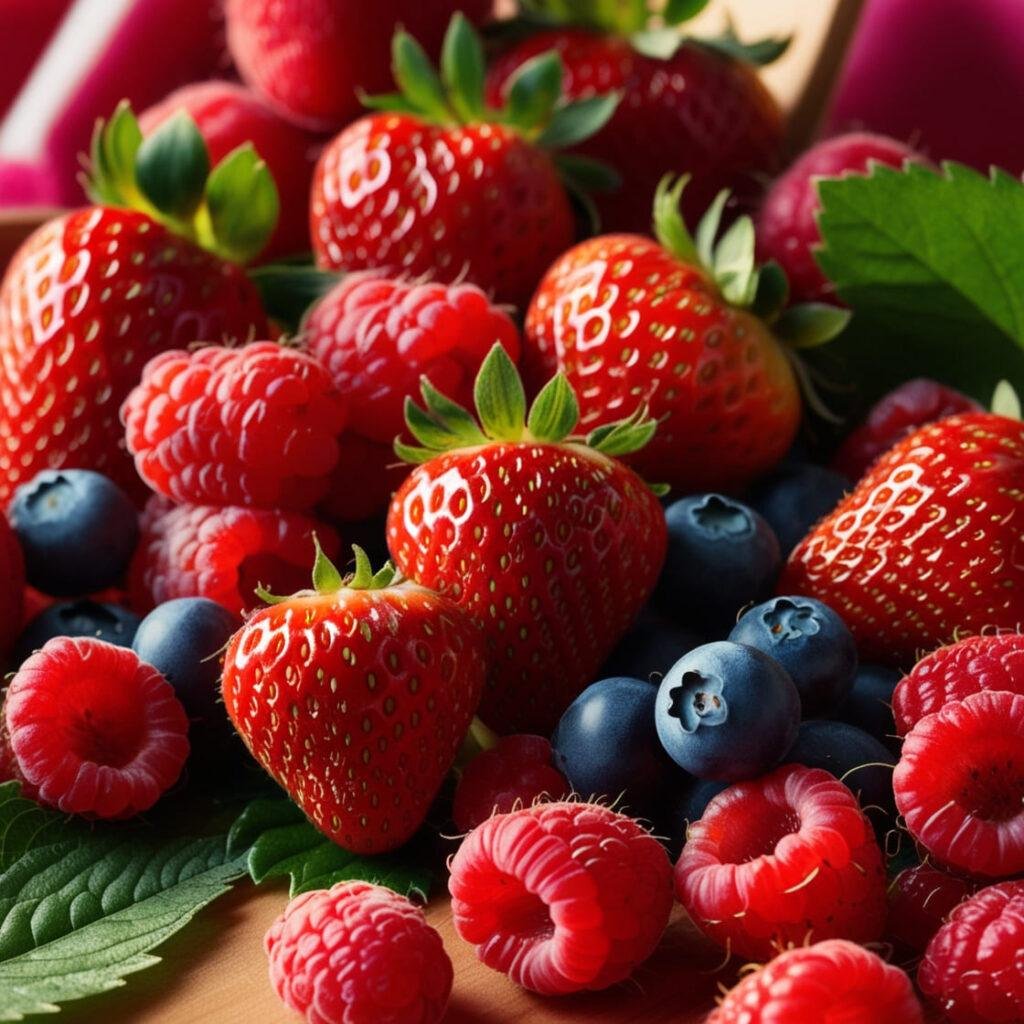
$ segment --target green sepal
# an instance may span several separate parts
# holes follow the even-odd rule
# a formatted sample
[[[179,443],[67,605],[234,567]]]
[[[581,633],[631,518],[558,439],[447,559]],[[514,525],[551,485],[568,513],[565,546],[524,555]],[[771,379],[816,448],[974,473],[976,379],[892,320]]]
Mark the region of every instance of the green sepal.
[[[553,150],[572,147],[592,136],[605,126],[614,114],[622,98],[620,90],[563,104],[556,109],[545,127],[536,138],[536,143],[544,148]]]
[[[579,420],[580,412],[577,398],[565,375],[558,372],[541,390],[534,401],[527,419],[527,430],[536,441],[557,443],[562,441],[574,431]]]
[[[995,388],[990,405],[990,412],[1011,419],[1020,421],[1022,417],[1021,402],[1016,390],[1010,382],[1004,379],[998,382]]]
[[[637,408],[631,416],[624,420],[598,427],[587,436],[586,442],[588,446],[609,456],[615,457],[636,452],[645,446],[653,437],[657,428],[657,421],[650,417],[648,408],[646,404]]]
[[[718,235],[723,211],[730,197],[730,191],[723,188],[716,196],[700,221],[695,236],[695,243],[698,257],[702,265],[706,267],[712,266],[714,261],[715,241]],[[678,197],[675,202],[675,209],[678,214]]]
[[[201,204],[210,170],[209,156],[205,142],[195,122],[186,111],[182,110],[162,124],[150,137],[143,140],[135,155],[135,175],[138,186],[153,206],[171,216],[180,219],[191,218]]]
[[[755,235],[753,223],[750,217],[745,215],[738,218],[729,228],[715,247],[712,273],[723,295],[730,304],[743,308],[750,306],[754,301],[758,288],[758,274],[755,253]]]
[[[486,443],[486,438],[472,415],[467,411],[437,390],[425,376],[421,380],[421,393],[428,412],[442,423],[451,434],[458,439],[463,446]]]
[[[306,264],[276,263],[253,268],[247,273],[260,295],[266,315],[281,324],[292,333],[298,332],[310,308],[341,280],[342,275]]]
[[[520,131],[531,132],[538,126],[549,122],[561,94],[563,77],[563,63],[557,51],[548,51],[528,60],[518,68],[509,83],[503,121]]]
[[[792,41],[792,36],[767,38],[750,43],[745,43],[738,38],[733,26],[729,23],[723,33],[717,37],[703,38],[692,40],[708,49],[733,59],[759,67],[764,67],[774,62],[786,53]]]
[[[678,29],[671,27],[662,27],[639,31],[630,35],[630,44],[634,50],[644,56],[657,60],[667,61],[671,59],[687,39]]]
[[[656,12],[648,0],[521,0],[520,7],[524,17],[534,24],[546,27],[571,25],[614,34],[630,36],[647,29]],[[658,18],[661,23],[672,26],[693,17],[706,7],[709,0],[668,0],[659,10]]]
[[[213,248],[225,258],[240,263],[248,263],[263,250],[277,223],[280,209],[277,187],[265,163],[257,154],[251,143],[245,143],[230,153],[213,169],[206,186],[206,202],[212,234]]]
[[[609,165],[597,159],[573,153],[561,153],[554,156],[554,162],[561,178],[566,187],[578,193],[587,194],[595,192],[610,192],[622,186],[622,176]]]
[[[86,192],[94,202],[114,206],[132,206],[141,199],[135,176],[135,160],[144,139],[128,100],[121,100],[109,121],[97,120],[92,137],[89,166],[85,179]]]
[[[790,293],[788,280],[784,271],[778,263],[772,260],[759,267],[758,288],[750,311],[770,324],[776,320],[788,302]]]
[[[852,315],[850,310],[825,303],[805,303],[790,307],[781,313],[773,323],[773,333],[782,341],[794,349],[805,349],[818,347],[836,338],[848,325]]]
[[[671,491],[671,486],[666,483],[647,483],[647,486],[656,497],[662,498],[668,495]]]
[[[662,19],[666,25],[674,26],[691,19],[700,13],[708,6],[709,0],[667,0],[662,11]]]
[[[423,116],[439,123],[446,123],[453,119],[453,112],[448,103],[445,89],[427,54],[419,43],[406,31],[399,29],[392,39],[392,69],[394,78],[403,97]],[[456,14],[449,28],[449,34],[454,34],[459,18]]]
[[[504,347],[496,343],[482,364],[474,384],[474,400],[480,423],[488,437],[495,440],[518,441],[522,437],[526,414],[526,395],[519,373]]]
[[[680,205],[683,192],[690,180],[690,175],[684,174],[676,178],[669,174],[662,177],[656,189],[653,211],[653,230],[656,238],[661,245],[680,260],[689,263],[699,263],[700,259],[695,243],[684,221]]]
[[[397,457],[403,462],[410,465],[421,465],[436,457],[440,452],[426,448],[407,445],[402,441],[400,437],[396,437],[393,443],[393,449]]]
[[[313,538],[315,549],[315,560],[312,573],[313,589],[319,594],[329,594],[338,591],[343,585],[342,575],[337,568],[324,552],[315,532]],[[357,547],[353,546],[356,555],[357,573],[359,568],[361,553],[363,559],[368,563],[365,553]]]
[[[444,40],[441,56],[441,77],[451,104],[463,122],[468,123],[481,119],[485,112],[485,79],[486,65],[484,51],[481,39],[461,12],[456,12]]]

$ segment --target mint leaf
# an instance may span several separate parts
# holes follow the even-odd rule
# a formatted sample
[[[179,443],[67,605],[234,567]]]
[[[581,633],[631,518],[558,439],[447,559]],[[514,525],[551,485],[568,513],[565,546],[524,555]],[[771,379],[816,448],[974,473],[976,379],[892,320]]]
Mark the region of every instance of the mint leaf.
[[[228,853],[226,836],[167,841],[148,829],[116,827],[91,828],[19,798],[17,783],[0,785],[0,1021],[17,1021],[29,1014],[56,1012],[61,1003],[122,986],[124,977],[159,961],[150,951],[185,925],[197,912],[228,889],[232,881],[244,874],[244,862]]]
[[[393,853],[372,856],[361,856],[342,849],[319,832],[289,799],[254,800],[241,814],[228,835],[228,851],[231,856],[244,856],[250,876],[257,885],[270,878],[285,877],[290,878],[290,895],[328,887],[342,880],[364,880],[385,886],[405,895],[417,895],[425,899],[430,890],[433,872],[423,864],[427,859],[408,847]]]
[[[853,371],[867,400],[913,376],[926,375],[954,385],[986,404],[999,380],[1006,378],[1019,390],[1024,389],[1024,266],[1020,241],[1024,234],[1024,184],[1001,170],[986,176],[961,165],[947,162],[940,173],[915,164],[902,171],[876,165],[870,175],[824,180],[818,185],[823,205],[819,220],[824,241],[817,260],[854,314],[850,328],[821,354],[824,372]]]

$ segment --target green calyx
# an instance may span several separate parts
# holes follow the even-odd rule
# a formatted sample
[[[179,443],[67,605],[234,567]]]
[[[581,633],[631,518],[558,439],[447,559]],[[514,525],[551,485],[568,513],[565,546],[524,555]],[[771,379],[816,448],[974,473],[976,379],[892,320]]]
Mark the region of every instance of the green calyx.
[[[767,323],[777,338],[796,350],[815,347],[833,339],[847,326],[851,315],[849,310],[822,303],[808,303],[786,307],[789,289],[784,272],[774,261],[760,266],[756,263],[754,226],[751,218],[745,215],[736,219],[724,232],[720,232],[722,216],[729,197],[728,190],[719,193],[700,222],[695,233],[691,234],[682,216],[680,201],[690,176],[673,177],[669,175],[661,180],[656,193],[653,212],[654,232],[661,245],[682,261],[700,266],[727,302],[738,308],[748,309]]]
[[[1010,382],[1004,379],[997,382],[990,405],[990,411],[997,415],[1020,421],[1022,417],[1022,411],[1021,402],[1016,390]]]
[[[386,589],[398,581],[398,572],[390,560],[375,573],[365,551],[357,545],[352,545],[355,565],[354,571],[347,576],[343,575],[323,551],[318,538],[314,533],[315,560],[312,572],[312,589],[295,595],[283,596],[274,595],[259,586],[254,593],[268,605],[280,604],[298,597],[318,595],[328,596],[345,589],[370,591]]]
[[[437,391],[425,376],[421,380],[422,408],[408,397],[405,406],[406,424],[419,446],[408,445],[396,438],[394,448],[399,457],[412,464],[421,464],[442,453],[497,442],[522,443],[579,444],[611,456],[619,456],[635,452],[648,443],[655,433],[657,422],[650,417],[646,406],[641,406],[627,419],[597,428],[586,436],[573,435],[580,416],[576,395],[563,373],[556,374],[542,389],[528,411],[525,393],[518,371],[504,348],[496,342],[481,367],[474,385],[476,417]]]
[[[89,195],[96,203],[139,210],[191,241],[229,261],[244,264],[259,256],[276,226],[279,213],[279,197],[272,175],[250,142],[238,147],[211,169],[206,143],[192,118],[182,110],[145,139],[129,104],[122,100],[109,121],[99,121],[93,135],[89,165],[84,184]]]
[[[365,105],[374,110],[388,110],[412,114],[436,124],[450,126],[490,123],[504,124],[533,143],[550,150],[571,147],[598,131],[613,115],[621,94],[611,93],[568,103],[562,95],[563,68],[560,56],[554,50],[540,55],[522,65],[509,83],[507,104],[500,110],[490,109],[485,100],[485,59],[482,41],[466,18],[459,11],[451,18],[442,49],[439,73],[419,44],[403,29],[395,33],[392,44],[392,67],[398,93],[362,98]]]

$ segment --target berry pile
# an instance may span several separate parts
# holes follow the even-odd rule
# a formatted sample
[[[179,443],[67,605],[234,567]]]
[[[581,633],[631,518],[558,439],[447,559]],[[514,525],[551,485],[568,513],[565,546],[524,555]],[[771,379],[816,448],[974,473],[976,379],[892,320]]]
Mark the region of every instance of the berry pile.
[[[754,65],[779,47],[689,38],[678,24],[702,4],[592,3],[533,2],[513,33],[478,36],[488,3],[227,0],[227,42],[244,84],[210,81],[178,90],[137,118],[124,102],[97,128],[87,166],[88,207],[44,224],[11,261],[0,288],[0,663],[11,672],[0,715],[0,773],[31,799],[94,823],[152,813],[162,799],[232,802],[234,781],[282,790],[321,834],[316,876],[335,844],[350,854],[343,883],[295,897],[265,937],[272,986],[284,1004],[311,1024],[440,1022],[458,979],[444,942],[464,942],[483,964],[540,997],[603,990],[629,979],[674,928],[725,954],[731,982],[706,1024],[921,1022],[916,988],[955,1024],[1024,1020],[1024,533],[1024,429],[1004,391],[993,412],[946,384],[919,376],[865,400],[841,436],[819,391],[821,363],[804,350],[857,337],[854,293],[826,276],[827,178],[931,175],[929,156],[877,134],[840,135],[810,148],[777,180],[785,126]],[[404,856],[446,865],[453,935],[442,938],[408,897],[368,881],[399,879]]]

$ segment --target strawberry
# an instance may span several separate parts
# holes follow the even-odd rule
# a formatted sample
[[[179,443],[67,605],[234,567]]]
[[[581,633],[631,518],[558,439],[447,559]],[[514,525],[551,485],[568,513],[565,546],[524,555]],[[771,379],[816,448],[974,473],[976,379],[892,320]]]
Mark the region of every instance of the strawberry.
[[[394,73],[403,93],[367,101],[381,111],[351,124],[326,147],[315,174],[311,202],[311,233],[316,260],[323,268],[346,270],[381,268],[414,276],[427,275],[444,282],[465,278],[507,302],[525,304],[546,266],[574,240],[574,219],[567,194],[549,149],[573,143],[591,132],[610,116],[618,99],[613,94],[569,104],[560,103],[561,62],[555,53],[544,54],[522,67],[503,111],[488,110],[483,100],[483,47],[466,20],[456,13],[445,40],[441,78],[434,71],[421,47],[403,30],[394,39]],[[595,173],[594,165],[572,165],[577,176]]]
[[[1024,531],[1020,521],[1024,489],[1024,426],[1018,420],[979,411],[951,417],[925,426],[904,439],[877,460],[850,495],[803,540],[790,557],[779,585],[779,592],[813,595],[840,613],[856,637],[863,660],[910,667],[918,653],[983,630],[1019,630],[1024,623]]]
[[[97,204],[50,221],[29,238],[10,263],[0,289],[0,505],[6,503],[15,488],[44,468],[71,465],[99,470],[138,490],[138,481],[122,448],[118,408],[151,356],[198,341],[265,335],[267,327],[259,296],[238,264],[261,250],[276,218],[276,189],[250,147],[238,148],[209,174],[205,147],[193,123],[177,117],[144,143],[131,111],[124,105],[95,135],[90,187]]]
[[[360,113],[359,92],[379,92],[391,86],[387,46],[396,25],[403,25],[433,53],[438,51],[452,4],[427,0],[244,0],[226,0],[227,40],[231,54],[244,80],[294,123],[317,130],[337,130]],[[460,0],[457,7],[476,24],[485,20],[493,6],[492,0]]]
[[[228,714],[253,756],[286,791],[320,830],[340,845],[357,853],[377,853],[400,846],[417,830],[452,763],[477,706],[485,674],[482,639],[453,602],[409,582],[399,582],[390,563],[374,575],[364,552],[355,547],[356,571],[346,581],[318,547],[312,589],[283,599],[261,594],[271,605],[253,614],[230,641],[225,654],[222,689]]]
[[[621,173],[623,187],[596,198],[603,225],[607,230],[646,232],[649,228],[649,197],[663,174],[689,172],[694,184],[686,198],[688,217],[697,217],[720,189],[730,188],[748,209],[761,194],[761,182],[778,167],[783,141],[783,121],[779,107],[758,76],[756,64],[769,62],[781,53],[785,45],[769,41],[744,48],[731,33],[719,40],[696,41],[682,36],[677,23],[694,4],[669,4],[663,15],[669,25],[660,31],[648,31],[649,0],[599,4],[566,4],[561,0],[533,0],[523,6],[544,15],[542,25],[568,20],[569,24],[540,30],[524,39],[494,62],[487,79],[487,98],[493,106],[509,93],[515,72],[538,54],[551,49],[560,54],[565,68],[565,94],[573,100],[586,99],[599,91],[621,90],[622,104],[606,126],[575,150],[604,161]]]
[[[749,217],[741,217],[714,243],[727,194],[721,192],[692,239],[678,207],[687,178],[682,177],[674,185],[668,177],[659,185],[654,204],[655,239],[614,233],[585,241],[563,255],[546,273],[528,310],[523,361],[525,375],[534,388],[556,370],[564,372],[580,400],[583,426],[589,430],[608,424],[637,402],[646,402],[660,426],[654,440],[627,460],[642,473],[686,492],[717,489],[736,490],[775,465],[792,444],[801,414],[795,355],[779,342],[800,346],[824,342],[844,327],[849,314],[825,305],[800,306],[781,312],[786,298],[785,277],[774,263],[758,270],[754,261],[754,233]]]
[[[395,442],[398,455],[418,465],[393,498],[387,521],[387,542],[397,567],[412,579],[451,598],[469,614],[486,638],[490,667],[480,713],[486,723],[499,732],[549,733],[567,706],[591,680],[652,592],[666,551],[666,520],[653,490],[614,457],[637,448],[651,438],[656,426],[642,407],[628,420],[598,429],[585,438],[571,436],[579,417],[575,396],[562,375],[554,377],[538,396],[527,418],[523,385],[506,351],[496,344],[476,377],[475,396],[479,420],[422,381],[426,411],[407,401],[407,425],[422,448]]]

